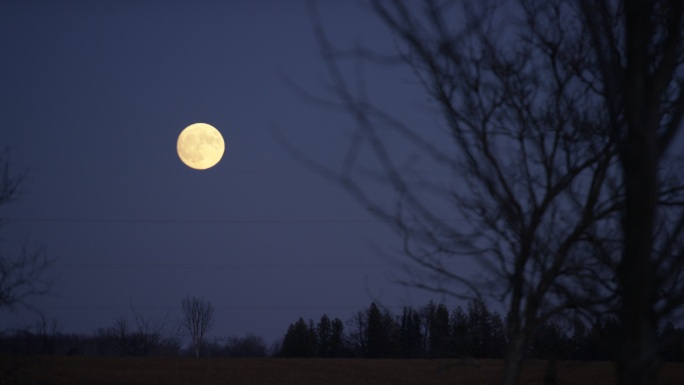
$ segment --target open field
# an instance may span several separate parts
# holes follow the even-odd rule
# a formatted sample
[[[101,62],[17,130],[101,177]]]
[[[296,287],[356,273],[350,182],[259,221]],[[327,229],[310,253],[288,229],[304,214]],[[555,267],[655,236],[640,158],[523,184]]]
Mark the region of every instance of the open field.
[[[274,358],[252,359],[206,358],[201,359],[185,358],[88,357],[68,356],[8,357],[0,357],[1,378],[0,384],[120,384],[162,385],[185,384],[202,385],[225,384],[279,384],[288,385],[317,384],[370,384],[387,385],[454,384],[465,385],[496,384],[500,374],[502,362],[498,360],[366,360],[342,359],[284,359]],[[558,385],[570,385],[611,384],[614,378],[612,362],[573,362],[567,361],[557,363]],[[522,384],[543,384],[545,361],[530,361],[526,365]],[[679,384],[684,382],[684,364],[666,364],[661,374],[661,384]]]

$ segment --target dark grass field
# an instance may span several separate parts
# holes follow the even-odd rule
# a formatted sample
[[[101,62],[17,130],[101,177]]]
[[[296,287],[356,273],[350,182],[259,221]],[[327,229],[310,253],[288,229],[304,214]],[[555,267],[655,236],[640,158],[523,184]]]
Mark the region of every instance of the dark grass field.
[[[384,385],[457,384],[462,385],[497,384],[503,366],[501,360],[365,360],[343,359],[283,359],[273,358],[251,359],[207,358],[200,359],[186,358],[133,358],[59,356],[13,357],[4,356],[1,363],[0,384],[129,384],[154,385],[190,384],[197,385],[230,384],[284,384],[291,385],[314,384],[373,384]],[[613,364],[609,362],[577,362],[566,361],[557,363],[557,384],[562,385],[610,384],[614,382]],[[544,384],[545,361],[528,361],[525,367],[522,384]],[[684,384],[684,364],[666,364],[661,373],[660,384]]]

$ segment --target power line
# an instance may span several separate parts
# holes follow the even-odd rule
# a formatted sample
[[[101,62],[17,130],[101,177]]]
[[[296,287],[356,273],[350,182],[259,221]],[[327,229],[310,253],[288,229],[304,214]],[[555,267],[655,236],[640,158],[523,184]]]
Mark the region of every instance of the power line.
[[[364,306],[338,305],[279,305],[224,305],[214,306],[215,310],[220,311],[261,311],[266,310],[270,311],[287,310],[316,310],[320,309],[331,310],[350,310],[352,311],[364,308]],[[82,304],[67,304],[65,305],[53,305],[35,306],[35,308],[44,311],[48,310],[99,311],[110,311],[116,309],[130,309],[132,305],[116,305]],[[175,310],[180,307],[177,305],[134,305],[135,310]],[[388,306],[395,307],[399,308],[399,306]]]
[[[113,219],[95,218],[63,218],[57,217],[35,218],[14,218],[5,218],[6,221],[39,223],[92,223],[115,224],[220,224],[314,224],[318,225],[325,224],[364,224],[387,223],[387,221],[379,219],[274,219],[252,220],[238,219],[234,220],[228,219],[156,219],[134,218]]]
[[[351,306],[353,305],[294,305],[290,304],[254,305],[222,305],[214,306],[215,310],[291,310],[295,309],[304,310],[316,310],[320,309],[333,310],[355,310],[364,309],[367,305]],[[141,309],[150,310],[173,310],[178,308],[178,305],[125,305],[121,304],[117,305],[87,304],[67,304],[63,305],[44,305],[34,306],[34,308],[42,310],[85,310],[106,311],[114,309],[128,309],[133,308],[137,310]],[[401,309],[404,305],[383,305],[383,307]]]
[[[90,224],[94,223],[105,224],[202,224],[225,225],[289,225],[293,224],[310,225],[344,225],[349,224],[353,225],[364,224],[390,224],[391,220],[379,219],[269,219],[167,219],[131,218],[78,218],[56,217],[37,217],[31,218],[9,217],[3,221],[12,222],[43,223],[57,223]],[[464,222],[464,220],[445,220],[445,222],[460,223]],[[420,222],[415,220],[406,220],[403,222]]]
[[[357,269],[380,268],[399,268],[404,267],[400,264],[384,263],[295,263],[259,264],[197,264],[199,263],[187,264],[155,263],[65,263],[63,264],[56,264],[54,268],[69,269],[174,269],[180,270],[195,269],[209,269],[213,270],[217,269],[228,270],[260,270],[283,269]]]

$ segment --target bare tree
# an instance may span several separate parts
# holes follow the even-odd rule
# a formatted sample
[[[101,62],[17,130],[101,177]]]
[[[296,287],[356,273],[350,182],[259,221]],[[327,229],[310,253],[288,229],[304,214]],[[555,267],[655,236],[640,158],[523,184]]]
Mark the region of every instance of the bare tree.
[[[351,318],[347,321],[347,325],[350,331],[349,340],[350,345],[354,347],[361,355],[367,350],[368,341],[367,340],[367,318],[365,313],[362,309],[353,314]]]
[[[127,319],[123,317],[119,317],[114,321],[114,325],[106,330],[106,335],[112,342],[116,346],[116,350],[118,351],[119,355],[124,356],[129,354],[131,341],[130,343],[130,339],[128,323]]]
[[[200,351],[203,344],[205,335],[213,327],[214,317],[214,306],[208,301],[192,297],[186,297],[182,302],[182,308],[184,317],[182,322],[184,327],[190,336],[193,349],[196,357],[200,357]]]
[[[153,322],[152,319],[145,317],[132,306],[131,307],[133,313],[135,324],[135,330],[133,330],[131,335],[132,339],[130,348],[132,354],[146,356],[160,354],[159,350],[162,345],[166,337],[167,319],[166,315],[160,322]],[[118,332],[123,332],[128,323],[123,323],[121,318],[115,321],[115,327],[119,328]],[[172,329],[167,338],[174,339],[174,333]]]
[[[237,337],[233,336],[222,340],[224,343],[224,354],[230,357],[267,357],[268,349],[263,340],[263,338],[252,333],[248,333],[243,337]]]
[[[658,346],[654,337],[658,321],[682,303],[682,214],[684,185],[672,166],[677,160],[665,155],[681,123],[684,108],[682,54],[682,3],[678,1],[548,1],[524,0],[509,2],[443,1],[407,2],[370,0],[373,11],[396,37],[399,63],[407,64],[441,116],[446,137],[406,124],[397,113],[387,113],[369,101],[362,76],[350,82],[343,67],[345,57],[378,62],[378,55],[365,48],[346,53],[332,48],[318,15],[314,12],[315,25],[333,99],[311,98],[323,105],[348,112],[356,127],[340,172],[320,165],[298,150],[292,151],[307,164],[338,182],[362,204],[394,226],[402,237],[404,253],[411,262],[406,284],[459,297],[488,294],[504,302],[508,315],[509,346],[502,383],[515,384],[519,377],[523,353],[536,327],[555,315],[576,308],[611,311],[620,305],[625,345],[620,360],[621,382],[645,384],[656,380]],[[383,203],[366,184],[368,175],[395,190],[397,198],[392,206]],[[480,277],[466,276],[452,261],[473,255],[487,272]],[[376,157],[370,170],[358,165],[365,150]],[[416,159],[430,163],[420,174]],[[397,62],[385,56],[383,62]]]
[[[30,247],[28,242],[24,242],[17,255],[10,255],[0,252],[0,308],[6,307],[10,308],[19,305],[26,305],[26,300],[31,297],[48,293],[53,281],[50,277],[46,277],[46,272],[51,266],[53,261],[47,258],[45,251],[42,247]],[[0,206],[9,203],[18,197],[24,174],[16,174],[11,171],[8,151],[0,152]]]
[[[52,260],[48,259],[43,248],[32,248],[24,241],[18,256],[8,256],[0,253],[0,307],[13,307],[19,305],[26,305],[26,300],[33,296],[43,295],[48,293],[53,282],[51,278],[45,276],[47,270],[52,264]]]
[[[41,312],[38,317],[33,326],[35,333],[39,338],[42,346],[40,350],[41,354],[51,355],[56,353],[55,339],[59,333],[59,328],[57,319],[53,317],[50,321],[45,314]]]
[[[684,266],[684,186],[680,175],[673,175],[672,158],[682,153],[673,153],[675,135],[680,131],[684,112],[684,2],[677,0],[654,0],[592,1],[582,0],[581,7],[585,22],[591,33],[602,92],[610,118],[607,130],[618,151],[624,184],[625,208],[621,219],[624,243],[618,264],[617,275],[619,282],[620,306],[619,314],[622,326],[621,347],[618,362],[619,381],[623,384],[656,384],[659,367],[657,332],[658,325],[684,302],[684,282],[681,277]]]
[[[404,253],[411,262],[405,284],[462,298],[488,294],[506,304],[509,343],[502,383],[517,384],[526,348],[537,326],[571,307],[606,304],[612,300],[612,282],[599,274],[607,275],[604,261],[594,258],[593,251],[615,219],[621,206],[615,147],[603,131],[609,120],[592,82],[590,38],[582,29],[579,15],[566,15],[566,2],[521,1],[502,10],[475,2],[422,2],[422,13],[403,1],[370,1],[373,10],[397,38],[400,62],[407,64],[442,116],[444,138],[424,127],[412,127],[369,102],[364,86],[353,88],[344,74],[339,53],[332,48],[316,13],[316,30],[334,98],[324,102],[349,112],[357,127],[341,172],[324,168],[299,153],[301,159],[339,182],[366,207],[393,225],[402,237]],[[368,190],[356,162],[364,149],[370,149],[377,165],[369,174],[390,186],[398,197],[392,206],[384,204]],[[478,275],[465,272],[452,262],[473,256],[486,273]],[[388,134],[404,141],[397,152],[388,142]],[[416,172],[416,158],[429,163],[424,173]],[[577,278],[581,276],[582,290],[575,290]],[[363,49],[361,59],[374,59]],[[461,23],[450,23],[450,16]]]

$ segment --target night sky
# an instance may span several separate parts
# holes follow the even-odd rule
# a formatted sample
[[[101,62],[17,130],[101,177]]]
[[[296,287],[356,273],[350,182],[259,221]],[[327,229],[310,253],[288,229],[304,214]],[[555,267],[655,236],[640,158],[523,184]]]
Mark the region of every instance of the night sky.
[[[379,254],[399,253],[400,239],[339,187],[297,162],[274,133],[279,130],[288,141],[321,164],[339,169],[352,133],[349,116],[302,100],[283,77],[316,95],[326,95],[325,74],[306,1],[239,1],[4,1],[0,7],[0,147],[9,149],[13,170],[27,173],[20,199],[0,208],[5,223],[0,232],[3,253],[15,253],[23,241],[44,246],[49,257],[57,260],[51,273],[57,277],[50,296],[30,299],[30,304],[50,318],[56,318],[63,332],[87,333],[112,325],[117,317],[133,318],[131,307],[153,321],[180,318],[181,300],[188,295],[210,300],[216,308],[213,336],[239,336],[251,331],[269,342],[284,335],[288,325],[300,317],[317,319],[324,313],[344,320],[376,300],[398,312],[403,304],[423,306],[433,295],[400,287],[391,278],[397,268]],[[355,1],[324,2],[318,6],[331,40],[345,48],[360,43],[391,53],[395,41],[367,8]],[[401,111],[405,119],[432,120],[408,70],[363,66],[369,96],[390,111]],[[183,166],[176,153],[176,139],[183,128],[195,122],[209,123],[222,132],[227,150],[220,164],[204,172]],[[24,326],[36,320],[35,312],[4,309],[0,318],[0,330]]]

